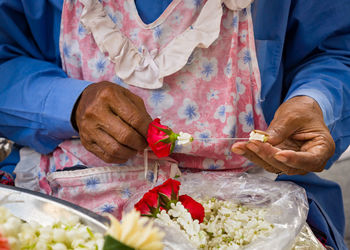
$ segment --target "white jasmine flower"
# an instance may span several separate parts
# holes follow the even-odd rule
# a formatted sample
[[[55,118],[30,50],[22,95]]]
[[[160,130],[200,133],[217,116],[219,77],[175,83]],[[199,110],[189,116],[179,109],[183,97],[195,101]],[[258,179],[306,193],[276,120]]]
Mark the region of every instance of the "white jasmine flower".
[[[178,137],[177,138],[177,144],[180,145],[185,145],[191,143],[193,141],[193,137],[189,134],[187,133],[180,132]]]
[[[268,138],[268,136],[261,131],[261,132],[256,130],[252,130],[254,131],[251,131],[250,135],[249,140],[257,140],[262,142],[266,142]]]

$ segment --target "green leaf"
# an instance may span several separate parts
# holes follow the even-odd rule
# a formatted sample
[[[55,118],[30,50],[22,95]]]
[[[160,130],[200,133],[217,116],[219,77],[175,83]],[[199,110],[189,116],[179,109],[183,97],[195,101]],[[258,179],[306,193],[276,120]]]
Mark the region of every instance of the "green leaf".
[[[108,235],[103,238],[105,238],[104,247],[103,245],[103,250],[135,250],[135,249],[126,245],[112,237],[113,236]]]

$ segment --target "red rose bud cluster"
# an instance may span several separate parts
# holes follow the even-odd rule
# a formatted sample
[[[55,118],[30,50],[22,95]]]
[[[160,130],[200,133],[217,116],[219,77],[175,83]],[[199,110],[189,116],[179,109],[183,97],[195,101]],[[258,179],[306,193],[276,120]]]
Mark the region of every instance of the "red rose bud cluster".
[[[157,157],[162,158],[170,155],[174,149],[176,140],[177,140],[178,134],[174,133],[169,127],[161,124],[159,118],[157,118],[150,123],[149,126],[147,134],[147,141],[150,147]]]
[[[179,181],[173,179],[169,179],[162,184],[152,189],[145,193],[142,199],[134,206],[136,210],[140,211],[141,215],[146,216],[155,217],[156,219],[158,213],[162,210],[168,211],[171,207],[171,203],[177,203],[179,200],[185,208],[189,211],[193,220],[197,219],[202,224],[204,217],[204,207],[189,196],[187,195],[179,195],[179,188],[181,184]]]

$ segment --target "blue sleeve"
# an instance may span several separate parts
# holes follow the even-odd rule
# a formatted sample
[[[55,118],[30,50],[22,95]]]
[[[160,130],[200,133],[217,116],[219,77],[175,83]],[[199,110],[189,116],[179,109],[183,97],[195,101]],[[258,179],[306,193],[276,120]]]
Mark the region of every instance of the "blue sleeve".
[[[0,123],[0,135],[8,138],[23,146],[28,146],[43,154],[51,152],[60,142],[77,134],[70,122],[70,116],[76,100],[84,89],[89,83],[84,81],[68,78],[60,66],[59,43],[59,36],[62,0],[30,0],[26,1],[14,0],[0,0]]]
[[[349,16],[350,10],[350,2],[343,0],[325,0],[321,1],[299,0],[292,2],[291,13],[289,20],[284,53],[285,53],[285,82],[288,86],[287,88],[286,99],[301,95],[309,96],[316,100],[322,109],[325,121],[331,132],[336,144],[336,152],[332,159],[328,162],[327,167],[331,165],[350,144],[350,20]]]

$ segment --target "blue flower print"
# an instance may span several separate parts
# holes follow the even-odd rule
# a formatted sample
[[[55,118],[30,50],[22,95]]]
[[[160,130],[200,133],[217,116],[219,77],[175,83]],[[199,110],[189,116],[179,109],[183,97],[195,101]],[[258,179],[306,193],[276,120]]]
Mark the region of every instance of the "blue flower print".
[[[224,161],[220,160],[208,159],[208,158],[203,161],[203,165],[204,169],[215,170],[222,169],[222,168],[224,165]]]
[[[151,92],[149,97],[147,101],[151,108],[153,108],[155,116],[156,115],[160,115],[161,112],[170,108],[173,106],[174,101],[173,97],[169,94],[168,93],[168,87],[165,83],[163,87],[163,88],[150,91]]]
[[[220,120],[223,124],[226,120],[226,113],[229,113],[233,111],[233,106],[229,105],[220,105],[217,109],[214,115],[214,118]]]
[[[231,25],[233,28],[237,28],[238,26],[238,17],[235,15],[232,19]]]
[[[100,185],[100,180],[98,178],[94,177],[89,177],[91,178],[87,179],[85,184],[87,189],[94,190],[96,190],[98,185],[99,183]]]
[[[181,119],[185,119],[186,121],[186,125],[190,124],[194,121],[198,120],[200,116],[199,112],[198,111],[198,105],[193,101],[187,98],[185,98],[183,102],[183,104],[178,111],[178,115]]]
[[[238,65],[239,69],[244,70],[250,70],[251,66],[251,60],[252,60],[250,52],[247,48],[243,48],[238,54]]]
[[[112,8],[108,6],[106,6],[105,9],[109,17],[118,27],[120,30],[123,26],[123,19],[124,17],[122,13],[118,11],[116,11]]]
[[[56,165],[54,164],[52,165],[50,165],[50,170],[49,170],[51,173],[56,171]]]
[[[149,171],[147,174],[146,178],[149,182],[153,182],[154,178],[154,174],[153,171]]]
[[[92,76],[96,78],[98,78],[102,77],[106,73],[110,62],[109,61],[103,54],[100,54],[88,61],[88,66],[91,71]]]
[[[104,204],[100,209],[101,213],[113,213],[115,208],[117,207],[113,204]]]
[[[192,9],[194,8],[198,9],[201,6],[202,0],[186,0],[185,3],[186,8]]]
[[[227,63],[224,70],[225,75],[229,78],[232,76],[232,59],[230,58]]]
[[[202,145],[209,146],[211,143],[211,134],[210,130],[204,130],[206,131],[196,132],[195,133],[195,138],[198,138],[196,139],[204,144]]]
[[[64,56],[68,58],[71,57],[71,47],[69,44],[68,46],[66,42],[64,42],[63,47],[63,52]]]
[[[215,99],[217,100],[219,97],[218,98],[219,91],[211,88],[209,92],[207,94],[207,100],[210,101],[210,100]]]
[[[153,34],[156,39],[159,39],[162,35],[163,31],[161,27],[160,26],[159,24],[158,26],[156,26],[153,30]]]
[[[200,66],[196,74],[198,78],[201,78],[206,81],[211,81],[213,77],[215,77],[217,74],[218,69],[217,68],[217,59],[215,58],[208,59],[206,58],[202,58],[200,62]]]
[[[79,22],[78,29],[78,34],[80,38],[84,37],[86,33],[86,30],[84,26],[80,23]]]
[[[131,192],[129,188],[126,188],[121,191],[122,195],[123,200],[124,199],[132,197],[131,196]]]
[[[239,116],[239,121],[242,126],[242,129],[243,131],[248,133],[249,132],[254,128],[254,120],[252,106],[251,104],[247,104],[246,106],[246,110],[240,113]]]
[[[236,137],[236,117],[232,115],[228,117],[227,120],[226,124],[223,130],[223,134],[227,135],[232,138]]]
[[[247,49],[244,54],[243,59],[244,63],[247,64],[251,62],[251,56],[249,51]]]

